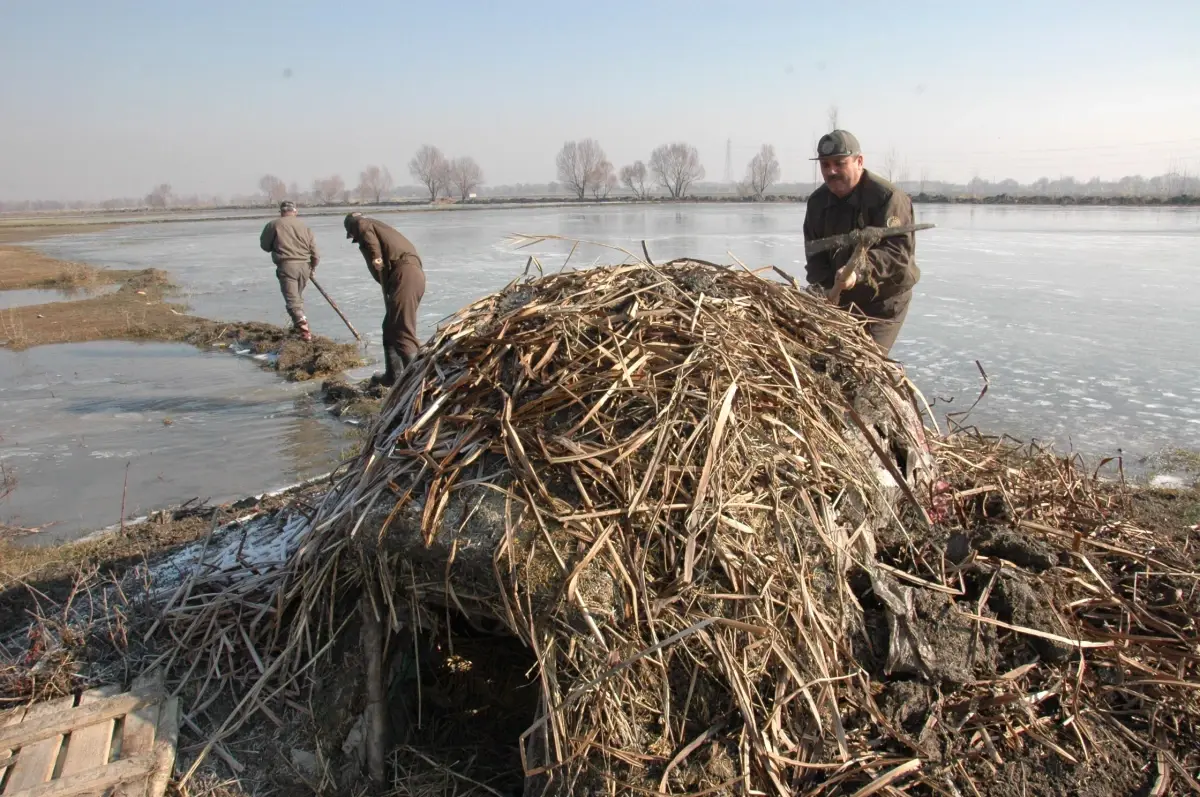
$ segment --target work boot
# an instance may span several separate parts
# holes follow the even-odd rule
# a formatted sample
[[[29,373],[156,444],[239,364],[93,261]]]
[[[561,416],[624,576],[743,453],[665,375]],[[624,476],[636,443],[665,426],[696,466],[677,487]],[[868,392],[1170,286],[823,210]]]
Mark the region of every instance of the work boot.
[[[403,359],[403,354],[393,347],[384,345],[384,358],[385,370],[384,374],[375,373],[369,381],[372,387],[381,385],[387,387],[394,385],[396,378],[403,369],[406,363]]]
[[[406,355],[397,348],[388,346],[385,349],[386,370],[381,384],[387,387],[391,387],[404,370],[408,362],[412,358],[407,358]]]
[[[303,341],[308,342],[312,341],[312,336],[306,317],[302,317],[295,322],[294,328],[296,332]]]

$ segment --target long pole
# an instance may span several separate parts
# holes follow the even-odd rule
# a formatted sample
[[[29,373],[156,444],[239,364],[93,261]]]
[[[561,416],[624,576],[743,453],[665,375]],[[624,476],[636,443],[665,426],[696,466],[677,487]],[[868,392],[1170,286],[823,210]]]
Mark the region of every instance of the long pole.
[[[353,334],[356,339],[361,342],[362,337],[353,326],[334,301],[313,277],[310,277],[310,281],[324,297]]]

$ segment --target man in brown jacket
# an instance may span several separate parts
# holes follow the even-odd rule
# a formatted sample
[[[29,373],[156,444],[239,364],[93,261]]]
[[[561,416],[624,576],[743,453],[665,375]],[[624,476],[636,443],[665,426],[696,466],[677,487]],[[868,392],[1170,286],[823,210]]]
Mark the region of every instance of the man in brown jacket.
[[[260,236],[260,245],[263,250],[270,253],[276,266],[276,273],[289,315],[292,320],[294,328],[303,340],[311,341],[311,334],[305,314],[302,294],[319,261],[313,233],[297,216],[296,205],[291,201],[283,201],[280,206],[280,217],[266,224]]]
[[[345,217],[344,224],[348,238],[358,245],[372,276],[383,289],[385,312],[382,328],[386,373],[377,379],[379,383],[391,387],[400,373],[414,358],[421,343],[417,335],[417,314],[426,284],[422,261],[413,244],[397,230],[382,222],[364,216],[360,213],[350,213]]]
[[[839,287],[838,306],[869,319],[866,330],[886,353],[890,352],[907,314],[913,288],[921,275],[915,261],[915,234],[888,237],[868,250],[866,261],[857,268],[846,268],[853,252],[847,249],[818,253],[807,258],[806,273],[808,282],[831,297]],[[808,199],[803,231],[806,243],[866,227],[900,226],[913,224],[912,200],[901,189],[864,168],[864,159],[857,139],[847,131],[835,130],[819,139],[817,155],[824,183]]]

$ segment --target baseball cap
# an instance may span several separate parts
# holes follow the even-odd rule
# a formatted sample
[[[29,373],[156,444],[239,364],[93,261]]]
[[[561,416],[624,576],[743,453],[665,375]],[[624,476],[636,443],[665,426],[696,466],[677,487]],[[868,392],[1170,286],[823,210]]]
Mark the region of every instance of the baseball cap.
[[[809,160],[819,160],[823,158],[853,156],[862,154],[857,138],[847,131],[838,129],[824,135],[819,140],[817,150],[818,156]]]
[[[349,212],[344,219],[344,226],[346,230],[348,239],[353,239],[354,231],[357,227],[357,219],[361,218],[363,214],[360,212]]]
[[[294,202],[290,200],[285,200],[280,203],[279,209],[281,213],[283,212],[294,211],[296,210],[296,206]]]

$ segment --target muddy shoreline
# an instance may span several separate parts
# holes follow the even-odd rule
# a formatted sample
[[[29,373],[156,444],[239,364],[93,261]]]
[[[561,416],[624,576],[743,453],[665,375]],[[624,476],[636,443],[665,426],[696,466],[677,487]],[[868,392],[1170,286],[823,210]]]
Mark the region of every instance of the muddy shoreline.
[[[201,349],[220,348],[250,355],[288,380],[299,381],[332,376],[365,363],[357,346],[318,336],[305,343],[282,327],[259,322],[218,321],[189,314],[185,305],[170,301],[177,291],[167,272],[158,269],[128,270],[106,269],[50,258],[23,247],[0,245],[0,291],[35,288],[59,290],[64,300],[16,307],[0,311],[0,347],[15,351],[43,345],[104,340],[189,343]],[[116,285],[116,291],[96,295],[103,287]]]

